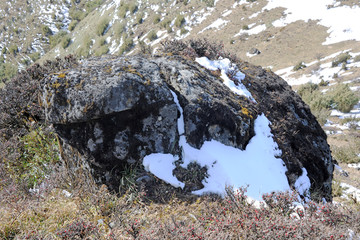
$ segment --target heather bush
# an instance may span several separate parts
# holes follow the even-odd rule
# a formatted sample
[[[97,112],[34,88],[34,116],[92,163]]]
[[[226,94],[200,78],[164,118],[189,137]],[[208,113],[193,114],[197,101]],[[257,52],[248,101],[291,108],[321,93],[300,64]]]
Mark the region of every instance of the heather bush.
[[[79,219],[73,222],[57,232],[57,236],[64,240],[81,239],[86,239],[92,237],[98,238],[99,237],[99,233],[97,232],[97,228],[92,223],[84,221],[85,220]]]

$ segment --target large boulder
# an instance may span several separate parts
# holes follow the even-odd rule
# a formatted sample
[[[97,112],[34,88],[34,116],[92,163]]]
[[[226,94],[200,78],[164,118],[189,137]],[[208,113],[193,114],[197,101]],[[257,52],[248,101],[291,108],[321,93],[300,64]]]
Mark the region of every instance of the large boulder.
[[[167,154],[176,158],[173,174],[181,181],[186,179],[186,168],[180,165],[184,160],[184,146],[181,142],[181,136],[185,137],[187,145],[194,149],[201,149],[206,142],[215,141],[227,146],[244,151],[255,136],[255,121],[262,113],[270,122],[272,137],[281,151],[277,157],[283,161],[286,167],[286,178],[290,187],[297,188],[299,177],[307,174],[311,184],[310,192],[330,200],[333,165],[330,151],[325,134],[309,109],[296,93],[292,91],[285,81],[273,73],[243,62],[237,62],[237,68],[246,75],[242,82],[252,94],[250,98],[236,93],[224,84],[220,70],[208,70],[192,60],[169,54],[160,56],[138,56],[89,58],[73,69],[68,69],[50,76],[45,81],[42,99],[46,114],[47,121],[51,123],[62,140],[64,162],[74,171],[85,167],[98,182],[105,183],[112,189],[118,189],[123,169],[130,164],[142,166],[144,159],[152,154]],[[204,180],[198,184],[187,183],[183,190],[189,192],[202,189]],[[207,168],[194,164],[187,167],[202,172],[203,179],[208,176]],[[179,125],[183,125],[183,133]],[[75,158],[74,151],[78,152]]]

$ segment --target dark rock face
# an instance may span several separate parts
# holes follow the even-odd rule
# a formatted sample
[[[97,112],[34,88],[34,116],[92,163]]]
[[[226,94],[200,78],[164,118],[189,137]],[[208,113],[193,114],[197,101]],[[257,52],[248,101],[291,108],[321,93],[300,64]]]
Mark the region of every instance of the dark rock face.
[[[113,57],[93,58],[85,61],[75,69],[69,69],[48,77],[44,86],[43,101],[47,120],[52,123],[68,150],[70,145],[84,157],[75,161],[84,161],[97,181],[105,183],[113,189],[118,188],[121,169],[128,164],[141,163],[144,157],[152,153],[168,153],[181,156],[177,120],[180,115],[171,92],[175,92],[184,111],[185,135],[188,142],[192,147],[200,148],[204,142],[214,139],[226,145],[244,149],[254,134],[254,119],[263,112],[272,123],[271,127],[275,139],[283,153],[282,157],[288,169],[287,176],[291,187],[302,173],[301,167],[305,167],[310,178],[313,192],[317,191],[323,197],[331,200],[331,185],[333,166],[330,151],[326,141],[326,136],[308,108],[283,80],[274,74],[244,63],[237,65],[246,76],[244,82],[257,102],[256,104],[245,97],[235,94],[224,85],[218,74],[207,70],[190,60],[177,56],[164,56],[152,57],[137,56],[133,57]]]

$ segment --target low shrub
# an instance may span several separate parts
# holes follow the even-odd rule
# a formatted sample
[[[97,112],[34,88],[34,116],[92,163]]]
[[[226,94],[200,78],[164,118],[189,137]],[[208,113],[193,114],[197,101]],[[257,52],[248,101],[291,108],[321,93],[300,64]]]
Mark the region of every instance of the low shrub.
[[[156,24],[160,22],[161,21],[161,17],[158,15],[157,15],[154,17],[153,24]]]
[[[9,52],[13,55],[16,55],[19,51],[19,49],[17,45],[16,44],[12,44],[9,48],[9,50],[8,48]]]
[[[342,112],[346,113],[351,111],[356,103],[358,103],[359,99],[355,94],[350,88],[348,84],[337,84],[327,92],[327,94],[331,99],[332,101],[331,106],[337,109]]]
[[[338,84],[325,93],[322,93],[319,88],[319,85],[311,83],[308,83],[303,85],[299,88],[298,93],[306,104],[308,104],[313,114],[318,120],[320,124],[325,124],[326,120],[330,114],[330,110],[334,108],[342,112],[349,112],[354,106],[358,102],[359,98],[351,90],[347,84]]]
[[[179,28],[185,23],[185,19],[183,15],[178,15],[176,19],[175,18],[175,22],[174,25]]]
[[[58,33],[52,36],[51,35],[49,39],[50,41],[50,47],[53,48],[59,44],[67,35],[67,32],[65,31],[59,31]]]
[[[249,29],[248,25],[243,25],[242,28],[242,30],[249,30]]]
[[[127,4],[121,4],[118,11],[118,16],[121,18],[125,18],[127,13],[129,10],[129,5]]]
[[[99,46],[103,46],[107,44],[106,40],[103,36],[103,38],[100,38],[98,44]]]
[[[206,5],[208,7],[214,7],[215,5],[215,0],[202,0]]]
[[[157,35],[155,31],[156,30],[153,30],[149,32],[148,37],[149,41],[152,41],[157,39]]]
[[[306,68],[306,66],[302,60],[301,62],[300,62],[293,67],[293,71],[297,71],[301,69]]]
[[[69,25],[68,28],[69,31],[73,31],[79,22],[78,20],[72,20]]]
[[[61,44],[64,49],[68,47],[70,45],[71,41],[71,40],[70,36],[65,36],[62,40]]]
[[[41,56],[39,52],[34,52],[30,54],[29,55],[29,56],[33,62],[35,62],[39,59],[40,59]]]
[[[171,22],[171,20],[167,18],[163,20],[160,24],[161,27],[165,29],[168,27],[169,27],[169,26]]]
[[[184,29],[186,28],[181,28],[180,33],[181,35],[185,35],[184,34],[188,33],[188,30]]]
[[[86,1],[86,6],[85,4],[87,12],[91,12],[92,11],[96,8],[100,6],[101,6],[101,4],[105,1],[103,0],[94,0],[90,1]]]
[[[345,63],[345,65],[350,58],[351,60],[351,55],[348,53],[343,53],[341,54],[337,57],[336,58],[333,62],[332,60],[332,67],[336,67],[341,64]]]
[[[0,62],[0,82],[5,82],[13,77],[17,74],[18,70],[18,68],[16,66],[9,62],[6,63]]]
[[[360,158],[358,155],[358,149],[354,146],[349,145],[351,146],[341,147],[334,147],[332,148],[332,152],[333,156],[337,161],[345,163],[358,163],[360,162]]]
[[[44,36],[49,36],[53,34],[53,33],[49,27],[50,26],[44,25],[42,25],[41,30],[42,28],[42,32]]]
[[[137,16],[136,21],[137,24],[142,24],[143,23],[143,19],[144,15],[141,13],[140,12]]]
[[[87,13],[81,9],[77,9],[76,7],[71,7],[73,8],[70,8],[69,14],[71,18],[74,21],[75,20],[80,22],[82,20],[86,17]]]
[[[120,55],[124,54],[124,53],[129,51],[133,48],[134,44],[133,39],[131,38],[126,38],[124,41],[124,42],[119,51]]]
[[[109,20],[107,19],[103,19],[98,25],[96,29],[96,34],[99,36],[103,36],[106,32],[106,31],[109,26]]]
[[[309,106],[313,115],[317,118],[318,122],[322,125],[326,123],[327,119],[330,115],[330,110],[332,102],[330,98],[321,92],[318,85],[317,84],[309,83],[305,83],[307,84],[302,85],[297,92],[301,97],[304,102]]]
[[[360,62],[360,55],[358,55],[354,57],[354,62]]]
[[[138,5],[136,3],[132,2],[129,6],[129,10],[131,14],[132,12],[132,14],[136,12],[137,10],[138,12]]]

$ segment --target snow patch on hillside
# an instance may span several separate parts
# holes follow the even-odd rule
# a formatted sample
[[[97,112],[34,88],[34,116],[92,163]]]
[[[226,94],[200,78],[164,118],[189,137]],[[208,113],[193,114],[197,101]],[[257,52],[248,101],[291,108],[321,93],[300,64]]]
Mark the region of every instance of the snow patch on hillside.
[[[219,19],[218,19],[208,26],[204,28],[204,29],[199,32],[200,33],[201,33],[207,30],[211,29],[215,29],[215,31],[219,30],[225,26],[226,26],[226,25],[229,21],[221,19],[220,17]]]
[[[251,29],[248,30],[241,29],[239,33],[235,34],[234,37],[236,37],[243,34],[247,33],[249,35],[255,35],[260,33],[261,32],[266,30],[266,25],[264,24],[260,25],[259,25],[253,28],[251,28],[252,26],[253,25],[249,25],[249,28]]]
[[[280,0],[269,0],[269,3],[261,10],[270,10],[279,7],[286,8],[285,12],[285,16],[273,22],[274,27],[281,27],[299,20],[309,21],[310,20],[319,20],[319,24],[329,28],[328,31],[329,35],[323,45],[327,45],[349,40],[355,40],[360,41],[360,28],[357,26],[360,21],[360,7],[358,6],[351,7],[347,6],[339,6],[340,2],[333,0],[323,0],[319,1],[307,0],[298,1]]]

